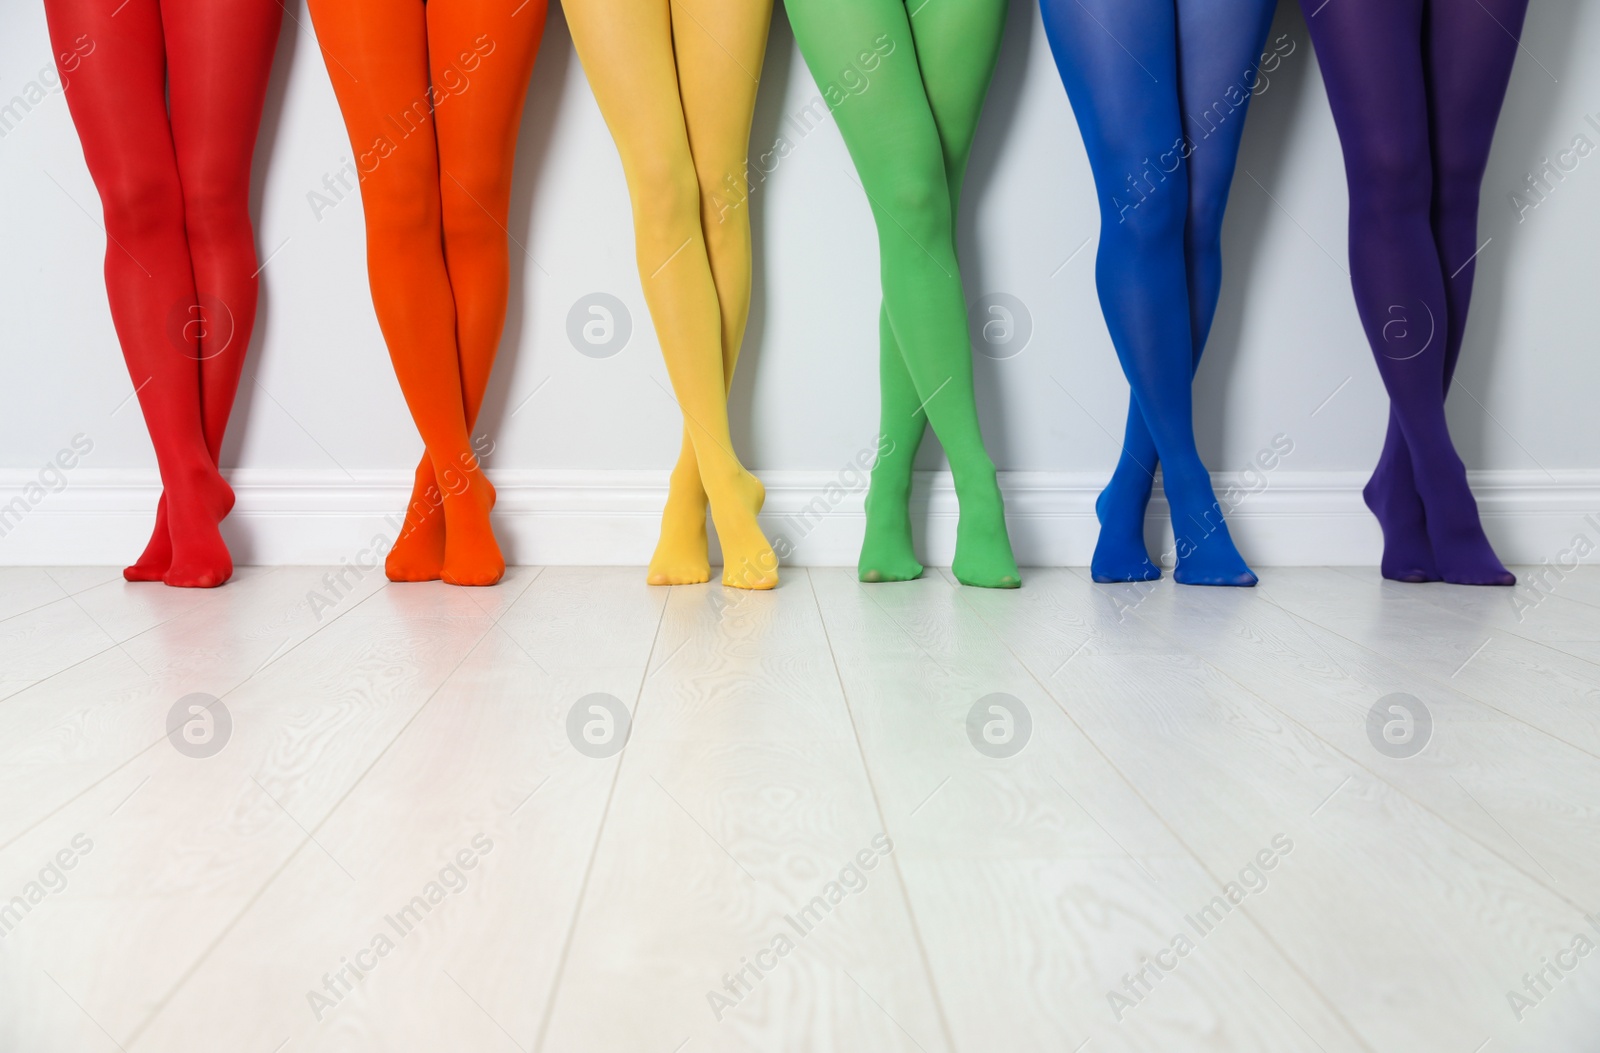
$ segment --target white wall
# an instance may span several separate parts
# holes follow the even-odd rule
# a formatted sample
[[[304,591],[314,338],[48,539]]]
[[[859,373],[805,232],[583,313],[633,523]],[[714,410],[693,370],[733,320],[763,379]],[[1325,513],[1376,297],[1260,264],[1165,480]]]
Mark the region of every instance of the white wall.
[[[514,255],[512,314],[482,429],[493,436],[507,548],[519,561],[644,561],[680,427],[635,272],[623,174],[558,11],[554,11],[530,91],[511,229],[528,253]],[[1253,108],[1227,230],[1228,283],[1195,400],[1203,455],[1219,474],[1242,468],[1280,432],[1295,451],[1232,516],[1243,545],[1256,562],[1375,562],[1377,535],[1357,496],[1381,445],[1386,403],[1353,307],[1345,266],[1346,197],[1339,149],[1299,6],[1288,3],[1274,28],[1298,44]],[[255,191],[264,282],[263,309],[224,462],[241,495],[231,534],[240,561],[331,561],[362,547],[388,511],[397,511],[420,447],[386,358],[366,286],[361,208],[353,198],[317,218],[307,196],[350,150],[303,5],[290,3],[258,150]],[[1521,222],[1509,198],[1530,170],[1581,133],[1600,143],[1584,115],[1600,112],[1600,13],[1576,0],[1535,3],[1485,188],[1477,303],[1450,416],[1506,558],[1533,562],[1555,554],[1600,504],[1593,392],[1600,389],[1593,255],[1600,236],[1600,156],[1587,161]],[[1026,562],[1086,562],[1092,543],[1091,496],[1114,462],[1126,391],[1095,300],[1092,240],[1099,228],[1086,159],[1033,4],[1016,0],[975,154],[960,228],[968,293],[1009,293],[1025,303],[1035,328],[1024,352],[1006,360],[977,357],[979,390],[990,447],[1006,476],[1019,554]],[[7,500],[78,432],[92,437],[95,451],[0,544],[0,562],[125,560],[141,545],[154,499],[154,461],[116,345],[100,275],[103,244],[98,205],[62,96],[54,93],[0,138],[0,492]],[[758,254],[754,314],[732,402],[737,447],[772,489],[770,526],[800,541],[800,562],[852,563],[859,536],[859,494],[809,533],[783,521],[873,440],[876,423],[876,246],[868,209],[831,121],[800,138],[786,120],[817,93],[779,10],[753,134],[758,153],[785,134],[795,147],[751,199]],[[596,290],[616,294],[633,313],[632,342],[609,360],[579,355],[565,335],[569,308]],[[0,103],[21,91],[51,59],[40,5],[9,4],[0,49]],[[947,560],[952,502],[934,480],[931,555]],[[931,440],[923,463],[940,463]]]

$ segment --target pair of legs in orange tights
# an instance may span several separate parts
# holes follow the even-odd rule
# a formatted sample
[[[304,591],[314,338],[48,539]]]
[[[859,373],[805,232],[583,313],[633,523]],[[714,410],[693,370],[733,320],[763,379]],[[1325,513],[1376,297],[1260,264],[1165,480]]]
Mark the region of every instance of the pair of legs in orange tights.
[[[631,195],[640,277],[684,421],[682,445],[648,578],[653,585],[708,581],[706,513],[708,503],[723,552],[723,584],[764,590],[777,584],[777,558],[756,520],[765,492],[732,451],[726,399],[749,311],[751,280],[751,240],[748,210],[742,203],[748,190],[747,159],[754,105],[771,17],[771,0],[696,0],[690,5],[663,0],[565,0],[564,8],[578,54],[621,157]]]
[[[105,277],[113,321],[157,457],[163,488],[154,534],[140,559],[123,572],[129,581],[163,581],[172,586],[213,587],[230,578],[233,564],[217,526],[233,506],[233,493],[216,468],[256,313],[258,265],[248,205],[251,165],[283,9],[277,0],[46,0],[45,11],[71,114],[103,206],[107,246]]]
[[[545,0],[310,0],[311,16],[354,150],[366,220],[369,274],[376,313],[405,398],[426,447],[400,537],[387,556],[386,571],[391,580],[490,586],[502,577],[505,565],[489,523],[494,496],[469,439],[483,399],[503,329],[509,289],[508,216],[517,131],[547,12]]]

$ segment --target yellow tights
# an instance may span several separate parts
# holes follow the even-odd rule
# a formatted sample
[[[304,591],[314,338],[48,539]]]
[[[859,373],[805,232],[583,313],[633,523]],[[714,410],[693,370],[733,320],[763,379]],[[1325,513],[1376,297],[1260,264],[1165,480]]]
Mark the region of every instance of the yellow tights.
[[[723,585],[764,590],[777,584],[777,558],[756,520],[765,490],[732,451],[726,399],[749,312],[752,266],[746,166],[755,100],[771,16],[771,0],[566,0],[564,8],[576,49],[620,154],[632,201],[638,264],[645,294],[684,422],[683,440],[648,577],[652,585],[688,584],[710,580],[705,517],[708,503],[724,555]]]

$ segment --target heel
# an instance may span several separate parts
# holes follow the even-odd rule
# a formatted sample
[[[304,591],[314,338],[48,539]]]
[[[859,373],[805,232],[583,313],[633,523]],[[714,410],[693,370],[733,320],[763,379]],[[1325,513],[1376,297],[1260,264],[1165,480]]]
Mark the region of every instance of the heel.
[[[1008,589],[1021,587],[1021,578],[1009,539],[1002,496],[993,464],[986,461],[980,467],[960,472],[955,481],[959,506],[956,552],[951,572],[962,584],[975,587]]]
[[[161,580],[170,587],[211,588],[222,585],[231,578],[233,571],[231,556],[220,534],[219,523],[234,509],[235,493],[214,466],[208,462],[190,471],[167,490],[169,535],[172,541],[172,560]]]
[[[702,480],[705,484],[713,520],[723,551],[723,569],[722,582],[725,586],[755,590],[772,589],[778,584],[778,558],[761,528],[757,516],[764,503],[765,487],[757,478],[735,463],[732,470],[724,470],[717,479],[710,478],[702,465]]]
[[[1185,585],[1229,587],[1254,587],[1259,580],[1237,550],[1207,475],[1201,474],[1196,481],[1187,484],[1169,469],[1164,483],[1172,510],[1172,523],[1176,541],[1177,563],[1173,576],[1175,582]]]
[[[496,492],[475,462],[467,472],[468,487],[458,493],[447,487],[443,500],[445,527],[445,556],[439,578],[450,585],[477,587],[497,584],[504,576],[505,562],[492,528],[490,513],[497,499]]]

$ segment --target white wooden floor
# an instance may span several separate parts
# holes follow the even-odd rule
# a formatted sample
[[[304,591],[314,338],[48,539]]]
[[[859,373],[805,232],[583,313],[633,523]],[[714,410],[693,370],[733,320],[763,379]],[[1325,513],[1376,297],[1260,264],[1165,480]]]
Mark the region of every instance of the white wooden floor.
[[[847,570],[788,570],[774,594],[645,586],[642,569],[515,568],[495,590],[383,585],[372,573],[329,609],[323,568],[248,569],[212,593],[129,585],[102,568],[0,569],[0,1049],[9,1053],[412,1051],[699,1053],[709,1051],[1448,1053],[1588,1053],[1600,1044],[1600,909],[1600,567],[1578,571],[1520,614],[1509,591],[1384,585],[1371,570],[1267,570],[1255,591],[1093,586],[1078,570],[1032,570],[1018,593],[962,589],[943,573],[910,584],[861,586]],[[1392,694],[1412,695],[1425,720],[1383,716],[1396,742],[1368,734],[1368,711]],[[175,702],[220,699],[204,723],[166,734]],[[607,741],[599,694],[632,715]]]

